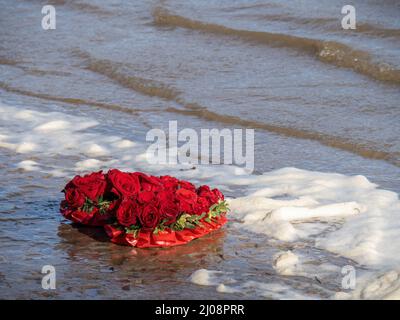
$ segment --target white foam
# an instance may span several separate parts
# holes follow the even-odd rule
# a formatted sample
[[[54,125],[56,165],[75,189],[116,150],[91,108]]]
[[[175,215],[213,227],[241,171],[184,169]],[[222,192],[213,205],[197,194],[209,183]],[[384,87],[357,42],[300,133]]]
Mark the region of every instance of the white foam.
[[[285,251],[287,252],[281,252],[275,255],[274,258],[273,266],[276,271],[280,274],[283,275],[293,275],[295,274],[294,270],[299,262],[299,260],[298,256],[294,254],[290,251]]]
[[[60,130],[65,130],[70,128],[71,126],[70,122],[63,120],[58,120],[54,121],[51,121],[38,126],[34,128],[35,131],[48,132]]]
[[[200,269],[196,271],[190,276],[190,281],[193,283],[200,285],[207,286],[214,285],[215,283],[215,275],[222,274],[222,272],[203,269]]]
[[[284,283],[270,282],[266,283],[252,280],[244,281],[240,282],[230,276],[230,273],[203,269],[199,269],[190,276],[190,281],[193,283],[204,286],[211,286],[215,287],[216,291],[222,293],[239,293],[244,295],[248,294],[259,297],[270,299],[305,299],[316,298],[301,293],[287,285],[283,284]]]
[[[267,283],[252,281],[246,281],[242,286],[243,290],[247,290],[251,289],[258,295],[262,297],[267,299],[292,300],[301,300],[316,299],[317,297],[315,296],[303,294],[294,289],[290,286],[286,285],[282,283],[275,283],[273,282]]]
[[[85,160],[79,161],[75,164],[76,171],[84,171],[97,170],[102,167],[103,163],[103,162],[97,159],[90,158]]]
[[[394,241],[395,233],[400,234],[400,222],[398,218],[400,211],[400,204],[397,193],[378,189],[376,185],[361,176],[350,177],[338,174],[305,171],[293,168],[284,168],[252,179],[250,190],[250,195],[230,200],[231,209],[244,223],[240,225],[251,231],[262,233],[281,240],[290,241],[316,236],[315,241],[316,246],[320,247],[353,259],[360,263],[378,265],[395,265],[400,263],[400,242]],[[330,225],[330,221],[343,221],[341,229],[326,234],[324,232]],[[308,222],[316,222],[315,227],[308,230],[296,227],[299,221]],[[322,225],[319,221],[328,222]]]
[[[13,148],[16,152],[21,153],[29,153],[34,151],[38,149],[38,145],[35,143],[27,141],[25,141],[17,145],[14,145]]]
[[[86,154],[89,156],[104,156],[108,154],[109,153],[107,149],[106,148],[101,146],[97,144],[93,144],[89,145],[86,151]]]
[[[114,142],[114,145],[118,148],[122,148],[120,149],[126,148],[130,148],[134,146],[135,145],[132,141],[124,139],[121,139],[121,140]]]
[[[226,285],[222,283],[216,287],[216,291],[220,293],[239,293],[240,291],[240,290]]]
[[[17,165],[18,168],[23,169],[26,171],[38,171],[40,169],[37,162],[30,160],[26,160],[19,162]]]

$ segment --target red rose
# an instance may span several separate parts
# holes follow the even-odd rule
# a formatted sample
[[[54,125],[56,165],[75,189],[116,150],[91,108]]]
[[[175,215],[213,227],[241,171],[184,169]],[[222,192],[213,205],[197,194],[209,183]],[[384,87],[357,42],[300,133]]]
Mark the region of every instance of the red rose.
[[[218,197],[210,190],[209,186],[205,185],[203,185],[197,189],[197,193],[199,196],[204,198],[208,200],[209,201],[209,205],[212,205],[218,203]]]
[[[179,202],[180,210],[181,212],[192,213],[193,211],[193,207],[197,201],[197,196],[194,192],[187,189],[180,189],[176,191],[176,198]]]
[[[158,191],[157,198],[160,203],[168,201],[174,201],[175,199],[175,193],[170,190],[163,190],[159,192]]]
[[[162,187],[161,180],[158,178],[154,176],[150,176],[140,172],[134,172],[136,173],[131,173],[131,175],[136,177],[139,179],[142,192],[143,191],[157,191],[161,189]]]
[[[180,180],[179,182],[179,186],[182,188],[195,192],[196,188],[195,187],[192,183],[189,182],[184,180]]]
[[[177,189],[178,187],[179,180],[177,178],[173,177],[166,175],[168,176],[162,176],[161,175],[160,180],[163,185],[165,189],[169,190],[173,190],[173,191]]]
[[[192,204],[196,203],[197,199],[197,197],[196,193],[187,189],[180,189],[176,191],[176,198],[180,201],[185,201],[191,204]]]
[[[138,197],[138,201],[143,204],[147,204],[151,202],[155,202],[156,199],[155,194],[155,193],[151,191],[143,191],[139,193]]]
[[[130,199],[126,198],[121,201],[121,202],[117,210],[116,211],[116,216],[119,223],[124,226],[128,227],[137,223],[138,214],[139,208],[136,202]]]
[[[79,189],[72,187],[64,190],[65,195],[65,199],[68,205],[68,207],[73,208],[79,208],[83,206],[85,202],[85,196]]]
[[[164,223],[167,225],[174,223],[179,213],[179,207],[172,201],[165,201],[160,204],[160,208],[159,210],[161,217],[161,219],[165,219],[168,220]]]
[[[117,169],[113,169],[108,172],[107,176],[111,184],[111,192],[112,192],[121,197],[130,197],[135,196],[139,193],[140,189],[140,185],[138,177],[130,174],[122,172]]]
[[[215,188],[212,191],[216,197],[220,200],[224,200],[224,196],[223,194],[219,189]]]
[[[157,209],[154,205],[148,204],[150,205],[145,206],[142,210],[139,217],[141,223],[144,229],[145,228],[149,229],[153,229],[158,225],[160,218],[159,212]]]
[[[210,208],[209,202],[208,200],[202,197],[198,197],[197,199],[197,203],[193,206],[193,210],[195,214],[200,215],[203,213],[208,213],[209,211],[209,206]]]
[[[72,185],[78,188],[80,192],[81,192],[88,198],[93,201],[97,201],[98,198],[104,194],[107,184],[104,176],[101,171],[86,175],[82,177],[78,175],[74,177],[72,181],[68,184],[66,188],[68,188]]]

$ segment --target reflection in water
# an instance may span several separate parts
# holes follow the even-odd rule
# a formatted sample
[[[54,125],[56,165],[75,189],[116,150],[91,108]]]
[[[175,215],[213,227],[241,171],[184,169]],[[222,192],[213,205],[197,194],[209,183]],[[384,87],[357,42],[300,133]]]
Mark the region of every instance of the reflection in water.
[[[80,226],[72,224],[61,224],[58,229],[58,234],[62,240],[56,248],[66,251],[70,257],[78,257],[81,259],[97,259],[101,256],[110,258],[107,263],[111,265],[120,265],[131,262],[135,265],[151,265],[147,263],[155,260],[173,265],[192,267],[197,265],[200,260],[207,258],[207,255],[217,254],[219,256],[223,256],[223,246],[225,235],[225,230],[221,229],[199,239],[194,240],[185,245],[166,248],[143,249],[117,245],[109,242],[107,235],[101,227],[92,227]]]
[[[59,252],[65,252],[68,256],[69,263],[65,266],[69,275],[68,284],[79,282],[78,287],[74,287],[74,291],[85,293],[90,279],[96,279],[96,288],[101,286],[100,292],[92,293],[93,296],[110,297],[119,297],[119,289],[124,293],[122,297],[137,298],[165,297],[161,290],[165,286],[171,290],[179,290],[179,286],[186,282],[189,275],[199,268],[223,268],[220,264],[224,259],[224,250],[225,230],[219,230],[202,238],[192,241],[186,245],[167,248],[140,249],[113,244],[108,241],[105,232],[100,228],[85,227],[68,224],[60,224],[58,231],[60,242],[56,247]],[[151,292],[151,295],[146,295],[143,290]],[[141,288],[140,292],[134,289]],[[86,280],[82,284],[82,278]]]

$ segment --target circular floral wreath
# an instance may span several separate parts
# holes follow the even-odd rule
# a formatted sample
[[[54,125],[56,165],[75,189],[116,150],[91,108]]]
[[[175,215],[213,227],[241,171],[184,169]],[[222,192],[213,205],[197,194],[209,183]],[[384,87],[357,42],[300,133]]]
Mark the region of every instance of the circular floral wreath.
[[[169,176],[156,177],[139,172],[122,172],[117,169],[111,169],[105,174],[101,171],[82,176],[75,176],[64,188],[65,199],[60,203],[60,212],[66,218],[76,223],[91,226],[102,226],[113,243],[143,248],[154,247],[165,247],[184,244],[192,240],[203,236],[219,228],[227,222],[226,214],[229,210],[223,194],[217,189],[211,189],[206,185],[196,188],[192,183]]]

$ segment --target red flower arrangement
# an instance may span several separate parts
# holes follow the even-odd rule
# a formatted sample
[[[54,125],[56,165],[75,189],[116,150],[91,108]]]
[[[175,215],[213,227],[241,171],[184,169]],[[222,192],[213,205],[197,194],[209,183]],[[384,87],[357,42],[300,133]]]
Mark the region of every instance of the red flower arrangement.
[[[152,247],[165,247],[183,244],[219,228],[226,223],[226,214],[229,210],[223,194],[217,189],[212,190],[206,185],[196,188],[192,183],[169,176],[156,177],[139,172],[122,172],[117,169],[112,169],[105,174],[101,171],[82,176],[75,176],[64,188],[65,199],[60,203],[60,211],[64,217],[76,223],[91,226],[103,226],[111,241],[115,243],[143,248]]]

